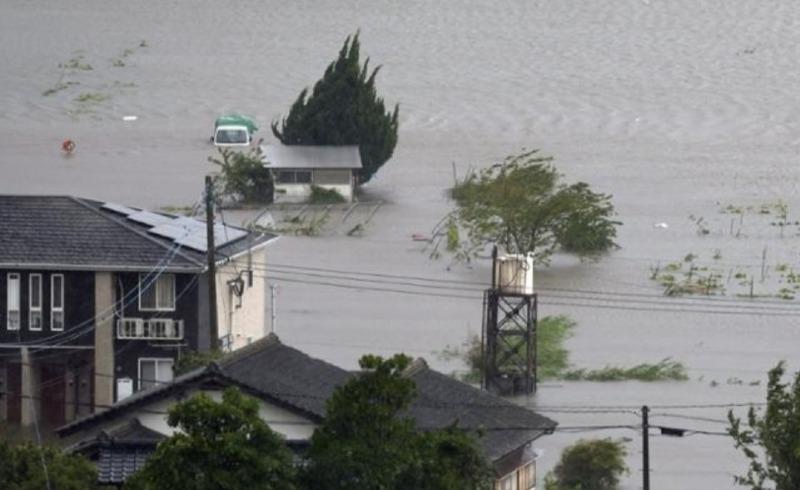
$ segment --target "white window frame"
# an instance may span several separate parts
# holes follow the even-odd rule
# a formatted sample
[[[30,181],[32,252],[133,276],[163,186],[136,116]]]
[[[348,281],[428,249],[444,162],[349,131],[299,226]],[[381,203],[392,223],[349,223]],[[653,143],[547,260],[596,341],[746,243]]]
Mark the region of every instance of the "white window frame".
[[[146,357],[142,358],[139,358],[137,364],[137,384],[138,390],[142,390],[142,362],[154,362],[156,363],[154,372],[158,373],[158,363],[162,362],[169,363],[173,371],[173,375],[172,380],[168,381],[147,380],[153,382],[155,386],[166,384],[174,380],[174,359],[170,358],[161,358]]]
[[[163,273],[159,275],[154,279],[150,278],[150,283],[147,289],[152,289],[155,296],[156,308],[142,307],[142,287],[143,279],[148,277],[148,274],[140,273],[139,275],[138,292],[138,307],[139,311],[175,311],[177,299],[176,296],[176,275],[171,273]],[[172,306],[168,307],[158,306],[158,300],[159,296],[158,291],[158,285],[160,280],[166,278],[171,278],[172,282]]]
[[[41,331],[43,328],[43,299],[42,295],[43,291],[42,274],[38,273],[31,273],[29,276],[29,287],[28,291],[29,305],[28,326],[30,331]],[[38,278],[38,294],[39,302],[38,306],[33,304],[33,297],[34,287],[33,282],[34,278]],[[33,318],[35,313],[38,313],[39,320],[39,324],[38,328],[34,326]]]
[[[51,274],[51,285],[50,295],[51,299],[50,306],[51,306],[50,313],[50,329],[53,331],[63,331],[65,323],[65,305],[64,301],[65,291],[65,279],[64,274]],[[61,286],[60,291],[60,307],[55,306],[56,293],[55,286],[54,287],[56,278],[60,278],[60,282]],[[57,328],[55,325],[55,321],[56,313],[61,313],[61,327]]]
[[[6,283],[6,299],[7,307],[6,326],[8,331],[18,331],[21,327],[21,275],[18,273],[8,273]],[[16,299],[17,309],[12,311],[11,304],[11,285],[12,281],[16,281],[17,285],[16,289],[17,297]],[[16,329],[12,326],[10,321],[11,315],[15,310],[18,318]]]

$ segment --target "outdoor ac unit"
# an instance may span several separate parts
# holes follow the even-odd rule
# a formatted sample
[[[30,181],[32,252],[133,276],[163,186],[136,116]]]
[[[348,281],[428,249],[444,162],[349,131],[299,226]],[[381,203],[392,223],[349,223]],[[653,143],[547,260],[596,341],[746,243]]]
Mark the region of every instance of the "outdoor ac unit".
[[[532,255],[511,254],[498,257],[495,263],[495,284],[500,293],[530,295],[534,294],[533,279],[533,259]]]

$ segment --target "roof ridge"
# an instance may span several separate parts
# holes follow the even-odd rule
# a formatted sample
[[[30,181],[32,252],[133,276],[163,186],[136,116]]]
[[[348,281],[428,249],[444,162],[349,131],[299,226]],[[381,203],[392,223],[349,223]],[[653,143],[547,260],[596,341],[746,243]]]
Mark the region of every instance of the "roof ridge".
[[[128,230],[146,239],[147,240],[164,248],[169,252],[173,247],[169,246],[145,232],[127,223],[126,221],[118,219],[112,215],[104,213],[93,207],[84,201],[85,198],[80,198],[73,196],[65,196],[96,214],[123,227]],[[175,254],[180,256],[201,267],[206,265],[202,262],[195,259],[183,253],[180,246],[175,249]],[[140,209],[140,211],[145,211],[144,209]]]
[[[421,371],[429,369],[429,367],[425,359],[421,357],[417,357],[411,361],[407,367],[402,371],[402,376],[407,377],[411,377]]]
[[[233,351],[221,358],[217,364],[221,368],[222,368],[235,362],[240,361],[249,357],[272,345],[283,345],[279,338],[274,332],[270,332],[269,334],[251,343]]]

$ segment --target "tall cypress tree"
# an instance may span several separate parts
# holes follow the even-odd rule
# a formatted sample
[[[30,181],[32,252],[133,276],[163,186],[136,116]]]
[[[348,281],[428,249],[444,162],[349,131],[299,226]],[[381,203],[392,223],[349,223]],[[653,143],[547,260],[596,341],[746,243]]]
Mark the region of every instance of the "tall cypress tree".
[[[359,41],[357,33],[346,39],[337,59],[328,66],[321,80],[316,83],[310,97],[306,88],[302,91],[292,106],[288,116],[279,123],[272,123],[272,131],[276,138],[286,145],[359,145],[363,168],[359,175],[359,182],[367,182],[392,155],[397,142],[398,120],[398,105],[391,111],[387,111],[382,98],[378,97],[375,88],[375,79],[380,67],[375,68],[370,74],[368,57],[362,67],[359,60]]]

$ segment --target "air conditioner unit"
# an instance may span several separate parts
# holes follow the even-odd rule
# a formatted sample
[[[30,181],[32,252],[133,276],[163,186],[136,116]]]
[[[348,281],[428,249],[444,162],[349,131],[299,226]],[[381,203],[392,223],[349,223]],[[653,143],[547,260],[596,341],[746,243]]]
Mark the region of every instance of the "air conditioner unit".
[[[511,294],[530,295],[534,294],[533,277],[533,259],[532,255],[511,254],[502,256],[496,258],[495,267],[495,284],[497,289],[502,293]]]
[[[118,325],[118,338],[136,338],[142,336],[142,328],[143,330],[142,320],[138,318],[122,318],[117,321]]]

